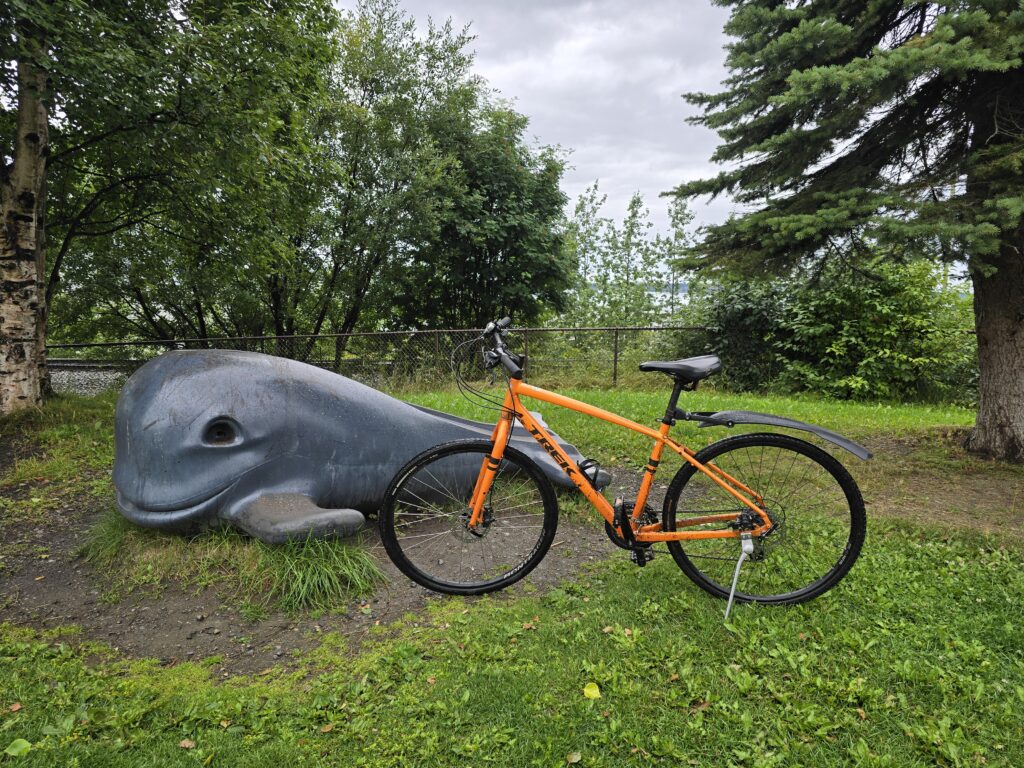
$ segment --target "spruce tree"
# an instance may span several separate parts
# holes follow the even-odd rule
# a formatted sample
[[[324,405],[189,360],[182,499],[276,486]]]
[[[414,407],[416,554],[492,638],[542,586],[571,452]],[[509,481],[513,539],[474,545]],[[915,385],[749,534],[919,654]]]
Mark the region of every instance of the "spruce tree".
[[[727,166],[718,176],[683,184],[673,192],[679,196],[731,193],[747,210],[710,229],[694,252],[693,266],[727,268],[745,273],[771,272],[803,262],[887,251],[903,259],[922,254],[965,265],[972,279],[981,374],[976,427],[967,441],[970,449],[1011,460],[1024,461],[1024,44],[1024,7],[1016,0],[963,0],[956,2],[813,0],[718,0],[733,9],[725,31],[736,39],[727,48],[728,77],[721,92],[686,96],[704,112],[692,122],[716,129],[722,140],[712,159]]]

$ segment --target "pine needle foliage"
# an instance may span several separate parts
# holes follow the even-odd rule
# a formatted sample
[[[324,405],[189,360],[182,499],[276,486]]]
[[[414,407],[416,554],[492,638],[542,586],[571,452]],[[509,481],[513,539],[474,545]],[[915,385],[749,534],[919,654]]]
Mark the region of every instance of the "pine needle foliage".
[[[735,40],[728,47],[727,63],[731,72],[721,93],[689,93],[688,100],[705,111],[691,122],[717,130],[722,140],[711,159],[730,166],[714,177],[685,183],[675,190],[677,196],[732,194],[737,201],[758,207],[709,230],[695,251],[697,265],[729,263],[750,271],[772,271],[810,255],[829,256],[863,248],[867,242],[887,241],[985,267],[1007,233],[1020,227],[1024,206],[1022,187],[1024,156],[1024,10],[1016,0],[976,0],[934,3],[881,0],[865,3],[826,0],[798,3],[769,0],[720,0],[734,9],[725,29]]]

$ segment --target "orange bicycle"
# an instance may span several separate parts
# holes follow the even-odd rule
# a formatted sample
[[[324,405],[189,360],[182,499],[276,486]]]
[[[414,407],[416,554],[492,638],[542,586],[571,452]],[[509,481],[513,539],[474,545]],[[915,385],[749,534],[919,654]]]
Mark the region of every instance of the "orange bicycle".
[[[521,358],[507,349],[504,339],[511,321],[507,317],[488,326],[475,343],[484,342],[483,362],[489,371],[504,367],[509,381],[500,404],[500,417],[489,440],[465,440],[439,445],[418,455],[397,474],[386,493],[379,517],[383,545],[394,563],[408,577],[431,590],[454,594],[479,594],[503,588],[526,576],[543,558],[555,537],[559,506],[553,485],[536,463],[508,443],[517,420],[605,520],[605,530],[616,545],[630,552],[633,562],[642,567],[653,557],[652,545],[663,541],[680,569],[706,592],[729,600],[726,616],[734,600],[774,604],[798,603],[816,597],[834,586],[850,570],[862,547],[867,527],[863,501],[852,475],[831,454],[806,441],[778,433],[741,434],[715,442],[697,453],[668,436],[676,421],[694,421],[701,426],[763,424],[808,431],[867,460],[871,454],[861,446],[829,430],[782,417],[745,411],[687,412],[676,407],[681,393],[721,368],[717,357],[710,355],[674,361],[643,363],[639,369],[667,374],[674,384],[660,427],[654,430],[606,410],[524,383]],[[570,409],[652,438],[654,442],[635,500],[610,502],[598,488],[598,467],[591,461],[575,462],[520,400],[525,397]],[[666,447],[685,461],[668,487],[660,512],[647,504],[659,463]]]

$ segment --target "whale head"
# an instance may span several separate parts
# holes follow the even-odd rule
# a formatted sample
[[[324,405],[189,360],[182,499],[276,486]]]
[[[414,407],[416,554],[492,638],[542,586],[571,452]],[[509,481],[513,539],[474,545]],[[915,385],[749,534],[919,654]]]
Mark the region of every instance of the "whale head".
[[[297,395],[295,381],[282,368],[289,362],[242,351],[172,351],[145,364],[129,379],[118,401],[115,419],[115,450],[114,481],[120,507],[133,522],[152,527],[191,528],[210,518],[225,502],[239,479],[267,467],[276,457],[295,449],[299,428],[287,414]]]

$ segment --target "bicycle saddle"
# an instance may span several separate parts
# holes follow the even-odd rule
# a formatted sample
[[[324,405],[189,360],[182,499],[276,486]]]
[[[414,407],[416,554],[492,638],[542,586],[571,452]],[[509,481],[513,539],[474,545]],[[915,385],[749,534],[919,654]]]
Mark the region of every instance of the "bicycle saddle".
[[[639,370],[643,372],[662,372],[682,381],[691,383],[699,381],[719,371],[721,367],[720,359],[715,355],[706,355],[673,361],[656,361],[644,362],[639,365]]]

